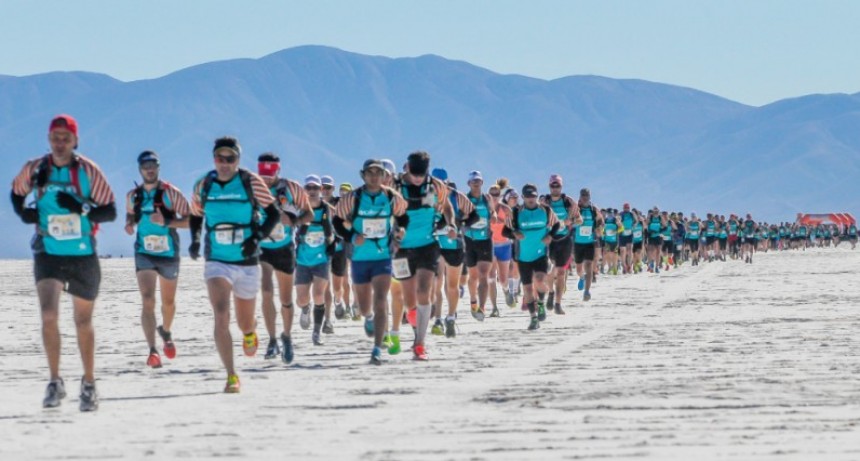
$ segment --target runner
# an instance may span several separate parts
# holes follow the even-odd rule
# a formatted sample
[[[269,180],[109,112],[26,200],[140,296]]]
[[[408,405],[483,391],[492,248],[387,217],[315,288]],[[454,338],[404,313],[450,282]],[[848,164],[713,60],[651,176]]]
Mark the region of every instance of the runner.
[[[502,233],[511,210],[502,200],[502,191],[497,182],[489,190],[495,217],[490,224],[493,243],[493,265],[491,271],[490,297],[493,304],[493,311],[490,316],[500,316],[497,303],[498,292],[497,287],[501,285],[505,303],[510,309],[516,306],[514,295],[510,288],[509,280],[511,263],[513,256],[511,240],[505,237]]]
[[[757,234],[757,224],[752,219],[750,214],[747,214],[743,226],[743,243],[742,256],[744,257],[745,263],[752,263],[753,252],[758,243]]]
[[[634,220],[632,240],[633,244],[632,248],[633,252],[633,269],[634,273],[640,273],[642,270],[642,254],[644,245],[645,229],[645,221],[638,209],[633,209]]]
[[[405,171],[397,183],[397,189],[407,202],[409,221],[403,240],[394,244],[398,249],[392,263],[394,276],[401,281],[404,303],[407,308],[411,326],[416,328],[413,352],[415,360],[425,361],[429,359],[426,349],[425,339],[431,316],[431,289],[438,266],[439,246],[434,237],[434,221],[435,213],[444,209],[451,210],[445,206],[448,197],[448,188],[446,184],[429,176],[430,156],[425,152],[415,152],[409,155]],[[392,342],[399,342],[399,331],[394,330],[390,332]],[[395,310],[393,314],[396,320],[402,313]],[[454,221],[453,216],[446,216],[449,223]]]
[[[573,248],[572,235],[571,231],[574,222],[579,215],[579,209],[574,199],[563,193],[563,178],[558,174],[552,174],[549,179],[550,194],[541,197],[541,203],[551,208],[560,222],[560,226],[549,246],[549,255],[553,268],[548,280],[549,290],[547,297],[547,306],[560,316],[565,314],[561,304],[563,296],[566,290],[568,269],[570,264]]]
[[[255,315],[256,297],[260,282],[260,269],[258,265],[259,243],[270,234],[280,219],[280,214],[265,182],[257,175],[239,167],[241,149],[236,138],[222,137],[215,141],[213,149],[215,168],[194,184],[191,206],[192,217],[190,221],[192,241],[188,251],[193,259],[200,258],[201,230],[205,230],[203,237],[205,245],[205,262],[204,274],[215,321],[214,338],[221,360],[228,374],[225,393],[239,393],[240,381],[235,369],[232,348],[232,337],[229,329],[231,296],[235,303],[236,322],[243,333],[243,349],[246,356],[254,356],[258,346]],[[260,225],[259,208],[265,209],[265,220]]]
[[[623,274],[633,274],[633,268],[634,254],[633,247],[633,237],[634,227],[637,221],[635,216],[631,211],[631,207],[629,203],[624,203],[620,217],[619,215],[622,230],[619,239],[619,245]]]
[[[517,253],[518,241],[514,239],[511,242],[511,257],[509,266],[508,289],[513,296],[514,307],[520,303],[519,297],[521,294],[521,282],[518,265],[512,256]],[[511,210],[519,206],[519,195],[514,188],[503,189],[502,196],[504,204]],[[507,184],[507,180],[503,178],[497,182]],[[522,309],[527,311],[527,306],[523,302]]]
[[[699,246],[702,229],[702,224],[695,212],[693,212],[687,225],[687,230],[685,238],[686,242],[691,254],[692,266],[698,266],[700,259],[701,261],[700,244]]]
[[[576,264],[577,272],[580,276],[579,285],[580,289],[584,290],[583,301],[589,301],[591,297],[591,287],[593,280],[596,239],[595,235],[600,235],[604,226],[604,220],[599,210],[591,201],[591,197],[589,188],[583,188],[580,192],[580,197],[578,202],[579,216],[575,223],[574,250],[574,260]]]
[[[307,196],[302,186],[296,181],[279,177],[281,169],[279,157],[273,153],[264,153],[258,157],[258,173],[265,182],[279,209],[280,220],[269,235],[260,243],[261,251],[260,255],[262,300],[262,308],[264,320],[269,337],[265,358],[270,359],[280,356],[284,364],[291,364],[294,359],[294,350],[291,334],[294,317],[293,297],[296,262],[296,250],[294,240],[295,227],[308,222],[313,215]],[[280,310],[283,321],[283,329],[280,335],[281,348],[278,347],[276,328],[277,311],[275,306],[273,274],[277,281]]]
[[[333,334],[334,330],[331,316],[334,309],[335,319],[342,320],[346,315],[346,306],[344,302],[344,284],[346,280],[346,273],[347,261],[346,248],[341,238],[335,232],[334,241],[330,250],[331,255],[330,272],[331,280],[325,291],[325,318],[322,330],[324,334]],[[320,177],[322,185],[321,195],[322,201],[328,205],[332,217],[340,197],[334,196],[335,182],[332,176],[324,175]]]
[[[132,189],[126,196],[126,221],[125,232],[133,236],[137,227],[135,243],[135,260],[136,276],[142,300],[141,324],[149,349],[147,365],[153,368],[159,368],[163,365],[156,347],[156,330],[162,339],[164,356],[172,360],[176,355],[176,349],[172,337],[172,326],[176,310],[175,301],[180,265],[180,243],[177,228],[187,228],[190,214],[190,206],[178,188],[160,179],[160,167],[159,156],[154,151],[144,151],[136,157],[143,184]],[[161,289],[162,314],[163,324],[157,326],[155,311],[156,303],[155,293],[159,284]]]
[[[100,265],[97,257],[95,236],[98,224],[116,220],[116,211],[114,195],[104,175],[96,164],[76,151],[79,142],[77,121],[72,117],[64,114],[52,118],[48,135],[51,152],[41,157],[28,161],[13,181],[11,198],[14,210],[24,223],[35,225],[35,235],[31,242],[34,259],[34,275],[37,294],[41,308],[42,338],[49,365],[50,379],[43,402],[45,408],[58,407],[66,394],[64,382],[59,373],[61,342],[59,327],[59,304],[62,290],[71,294],[79,349],[84,371],[81,381],[79,410],[84,411],[95,411],[99,404],[94,375],[95,343],[92,317],[101,281]],[[26,206],[25,201],[32,191],[36,206]]]
[[[460,297],[459,283],[465,258],[465,248],[462,232],[454,231],[462,221],[464,216],[473,216],[477,220],[472,202],[463,194],[457,191],[455,183],[447,182],[449,190],[449,200],[445,207],[451,207],[450,213],[436,212],[436,239],[440,247],[440,263],[435,288],[434,316],[436,320],[432,331],[436,334],[442,334],[444,329],[445,337],[452,338],[456,336],[456,312]],[[442,294],[443,286],[448,305],[447,314],[443,325],[441,317]],[[448,177],[447,171],[437,167],[432,173],[433,177],[442,181],[447,181]],[[454,217],[453,225],[445,219],[446,215]]]
[[[604,217],[605,223],[603,233],[603,241],[604,247],[603,256],[608,268],[606,272],[612,275],[618,275],[618,270],[619,258],[618,254],[619,242],[619,220],[617,214],[617,210],[611,209],[606,209],[607,213]]]
[[[546,316],[545,306],[543,302],[547,289],[545,282],[549,264],[547,252],[547,247],[560,229],[560,224],[555,214],[549,206],[539,204],[538,200],[539,196],[537,187],[531,184],[526,184],[522,189],[524,204],[513,209],[505,228],[506,237],[518,239],[519,244],[517,249],[516,260],[522,277],[523,285],[524,299],[530,314],[530,322],[527,330],[537,330],[540,326],[540,321],[545,320]]]
[[[295,277],[296,293],[296,301],[301,310],[300,321],[301,328],[307,330],[311,325],[311,302],[313,302],[313,322],[312,343],[317,346],[323,345],[321,334],[324,324],[326,310],[325,303],[325,293],[329,283],[331,251],[334,240],[330,206],[321,199],[321,178],[317,175],[312,174],[305,177],[304,186],[313,214],[312,220],[298,228],[296,236],[297,247],[296,252],[296,273]]]
[[[381,160],[370,159],[364,162],[361,172],[364,185],[344,196],[339,202],[333,224],[343,239],[354,246],[351,265],[351,273],[357,301],[361,315],[365,317],[365,333],[374,340],[370,364],[382,365],[382,350],[387,320],[387,298],[391,281],[392,265],[390,238],[402,241],[408,221],[406,214],[407,204],[397,192],[382,184],[389,174]],[[392,226],[392,217],[397,221],[399,229],[395,232]]]
[[[656,205],[649,213],[647,220],[647,246],[648,272],[660,273],[661,252],[663,244],[663,240],[660,232],[665,228],[667,224],[661,215]]]
[[[469,173],[468,183],[469,189],[467,197],[476,211],[478,219],[465,228],[464,232],[465,254],[465,263],[469,273],[469,279],[468,286],[470,298],[470,308],[473,318],[482,322],[486,314],[486,304],[489,292],[489,275],[493,259],[493,246],[489,224],[495,217],[495,211],[492,206],[491,198],[482,191],[483,179],[480,171],[475,170]],[[498,311],[494,310],[494,314],[498,315]]]

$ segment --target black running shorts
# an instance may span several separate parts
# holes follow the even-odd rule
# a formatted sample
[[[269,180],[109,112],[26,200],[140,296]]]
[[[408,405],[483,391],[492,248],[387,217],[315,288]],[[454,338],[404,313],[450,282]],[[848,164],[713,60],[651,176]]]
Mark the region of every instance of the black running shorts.
[[[57,256],[44,253],[34,254],[34,274],[36,283],[46,279],[53,279],[63,283],[65,291],[74,296],[89,301],[93,301],[98,297],[101,279],[101,274],[99,261],[97,255],[83,256]]]
[[[534,273],[541,273],[546,274],[549,269],[549,261],[545,256],[534,261],[528,262],[522,262],[518,261],[517,265],[520,273],[520,277],[523,285],[530,285],[533,283]]]

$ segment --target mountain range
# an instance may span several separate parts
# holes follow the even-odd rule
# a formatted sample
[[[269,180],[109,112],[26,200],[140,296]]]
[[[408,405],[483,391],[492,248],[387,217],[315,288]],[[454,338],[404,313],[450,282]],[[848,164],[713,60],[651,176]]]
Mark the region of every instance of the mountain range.
[[[434,166],[443,166],[462,187],[470,170],[479,169],[488,180],[506,176],[518,187],[532,181],[544,191],[550,173],[560,173],[571,196],[588,186],[597,205],[618,208],[626,201],[637,207],[704,212],[747,213],[764,220],[793,220],[796,212],[857,211],[860,200],[860,94],[804,95],[755,108],[694,89],[645,81],[579,75],[552,80],[500,74],[466,63],[432,55],[399,59],[363,55],[320,46],[290,48],[258,59],[240,59],[202,64],[155,79],[125,82],[98,73],[60,72],[20,77],[0,76],[0,135],[8,185],[26,160],[47,152],[47,122],[57,113],[72,113],[80,124],[80,151],[100,164],[124,208],[123,198],[138,177],[135,159],[140,150],[154,149],[162,156],[162,177],[186,190],[212,166],[211,147],[216,136],[235,135],[243,146],[243,166],[254,170],[256,156],[268,150],[281,155],[284,175],[297,180],[310,173],[331,174],[338,181],[359,182],[358,170],[366,157],[389,157],[400,163],[413,150],[428,150]],[[18,222],[7,199],[0,202],[1,257],[25,257],[31,228]],[[100,239],[101,253],[130,254],[132,241],[117,223],[104,226]]]

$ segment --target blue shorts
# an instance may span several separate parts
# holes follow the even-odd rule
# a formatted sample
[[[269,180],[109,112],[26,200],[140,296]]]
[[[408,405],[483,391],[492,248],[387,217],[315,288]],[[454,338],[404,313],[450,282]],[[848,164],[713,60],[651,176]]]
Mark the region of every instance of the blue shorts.
[[[510,244],[494,245],[493,249],[496,260],[503,262],[509,262],[512,258],[512,251],[513,243],[508,243]]]
[[[351,273],[353,284],[366,284],[371,282],[374,277],[382,275],[392,275],[392,263],[390,259],[384,259],[386,260],[368,261],[351,261]]]

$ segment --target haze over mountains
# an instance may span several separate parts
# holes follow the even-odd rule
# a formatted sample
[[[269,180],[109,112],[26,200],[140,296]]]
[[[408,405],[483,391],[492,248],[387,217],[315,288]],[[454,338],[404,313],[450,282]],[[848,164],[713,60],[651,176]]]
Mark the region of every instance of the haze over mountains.
[[[783,100],[761,107],[752,107],[692,89],[638,80],[621,80],[592,76],[574,76],[549,81],[514,75],[501,75],[466,63],[433,56],[395,59],[362,55],[325,47],[307,46],[282,51],[259,59],[240,59],[199,65],[156,79],[123,83],[103,74],[62,72],[22,77],[0,76],[0,135],[8,185],[25,161],[47,151],[46,130],[51,116],[64,111],[80,121],[81,151],[99,162],[121,200],[138,178],[135,159],[140,150],[153,149],[162,154],[162,176],[188,192],[194,180],[210,168],[212,139],[224,134],[237,135],[244,149],[243,166],[254,169],[258,153],[272,150],[282,155],[285,175],[298,180],[308,173],[332,174],[337,181],[359,182],[357,172],[366,157],[389,157],[400,163],[411,150],[424,149],[462,186],[469,170],[480,169],[488,179],[507,175],[517,187],[530,180],[545,189],[546,178],[555,171],[563,175],[570,194],[587,185],[598,205],[619,207],[625,200],[641,208],[653,206],[686,211],[750,212],[764,220],[790,220],[796,212],[857,211],[860,206],[860,94],[813,95]],[[0,257],[24,257],[30,253],[25,244],[33,230],[19,222],[6,198],[0,202],[0,232],[7,236],[0,248]],[[117,223],[103,227],[100,239],[101,253],[131,254],[131,240]]]

